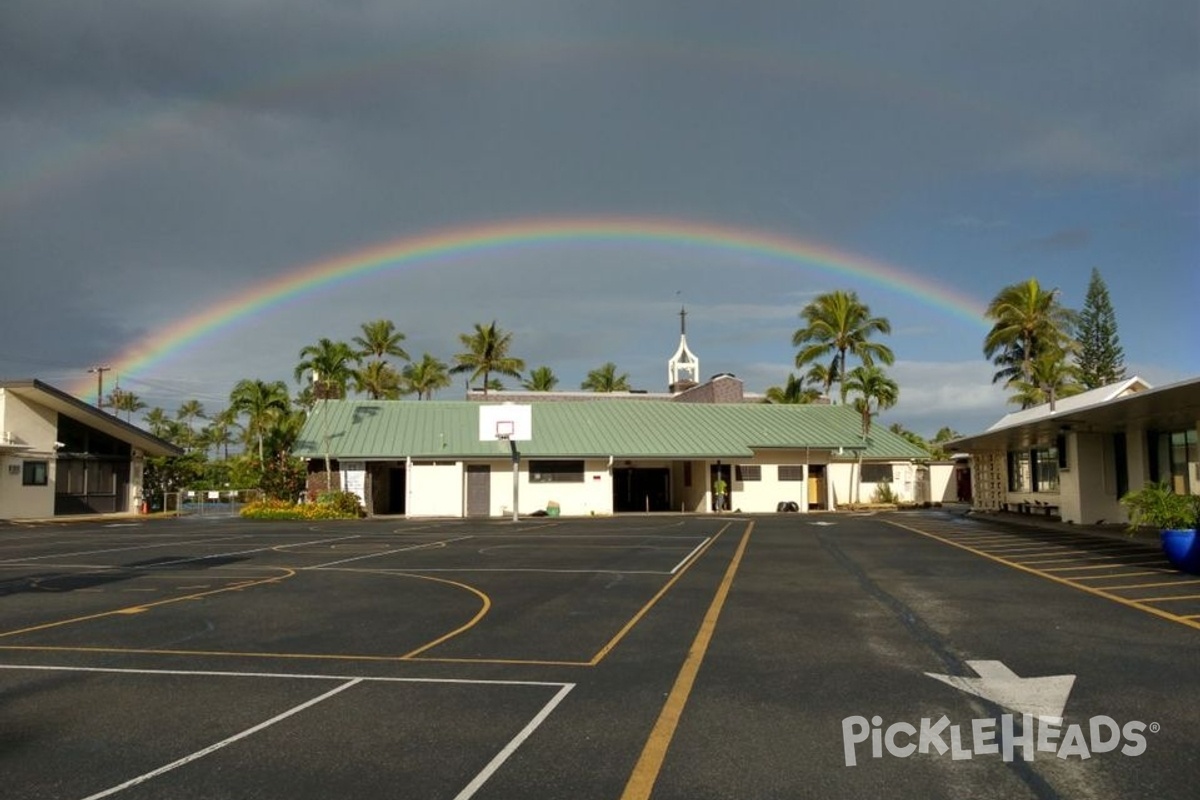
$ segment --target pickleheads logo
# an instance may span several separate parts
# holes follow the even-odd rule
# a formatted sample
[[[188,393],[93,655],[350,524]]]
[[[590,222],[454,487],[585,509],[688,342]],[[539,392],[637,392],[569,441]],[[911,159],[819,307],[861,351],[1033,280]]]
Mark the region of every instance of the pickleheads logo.
[[[1059,722],[1040,719],[1035,727],[1035,716],[1022,714],[1019,733],[1014,724],[1015,715],[1004,714],[998,719],[973,719],[969,725],[952,724],[945,715],[935,720],[924,718],[916,725],[906,722],[893,722],[885,728],[881,717],[850,716],[841,721],[846,766],[857,766],[860,745],[870,740],[870,757],[878,759],[886,754],[899,758],[920,754],[950,755],[953,760],[969,760],[977,756],[998,755],[1006,762],[1012,762],[1018,755],[1026,761],[1034,761],[1037,752],[1050,753],[1063,760],[1074,757],[1085,760],[1096,754],[1119,750],[1124,756],[1140,756],[1147,748],[1146,732],[1157,733],[1158,724],[1132,721],[1122,725],[1110,717],[1102,715],[1091,717],[1086,726],[1074,723],[1064,726]]]
[[[859,747],[869,740],[871,758],[883,758],[885,753],[900,758],[921,754],[949,755],[954,760],[967,760],[979,756],[999,755],[1006,763],[1014,760],[1019,752],[1024,761],[1034,761],[1037,753],[1052,753],[1060,759],[1089,759],[1095,754],[1117,751],[1128,757],[1140,756],[1147,749],[1146,733],[1158,733],[1159,724],[1131,721],[1121,724],[1107,715],[1092,716],[1086,723],[1064,725],[1063,713],[1076,676],[1064,675],[1022,678],[999,661],[966,661],[978,677],[925,673],[927,676],[1013,712],[994,718],[973,719],[968,725],[953,724],[947,717],[921,719],[918,724],[901,721],[885,725],[882,717],[851,716],[842,720],[842,735],[846,767],[858,764]],[[1020,720],[1019,729],[1013,722]]]

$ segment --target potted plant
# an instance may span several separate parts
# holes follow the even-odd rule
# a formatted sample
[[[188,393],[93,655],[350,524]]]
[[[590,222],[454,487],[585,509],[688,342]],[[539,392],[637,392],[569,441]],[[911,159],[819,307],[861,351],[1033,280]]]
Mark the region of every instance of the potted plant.
[[[1197,539],[1197,524],[1200,519],[1200,496],[1175,493],[1167,481],[1147,483],[1140,489],[1128,493],[1119,500],[1129,511],[1131,532],[1144,525],[1158,529],[1163,549],[1169,561],[1177,568],[1192,573],[1200,573],[1200,543]]]

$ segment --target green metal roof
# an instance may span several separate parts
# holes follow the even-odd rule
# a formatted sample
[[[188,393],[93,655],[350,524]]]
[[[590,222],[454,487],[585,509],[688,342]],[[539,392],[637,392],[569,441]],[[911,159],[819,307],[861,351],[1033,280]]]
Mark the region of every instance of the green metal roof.
[[[859,413],[844,405],[701,404],[648,401],[634,402],[598,399],[594,401],[532,403],[532,440],[517,445],[524,457],[719,458],[751,457],[755,450],[778,449],[858,450],[863,446]],[[319,403],[307,421],[292,452],[301,457],[329,456],[342,459],[443,458],[499,458],[509,453],[507,444],[478,440],[480,402],[336,400]],[[902,437],[875,425],[866,443],[865,458],[920,459],[929,455]]]

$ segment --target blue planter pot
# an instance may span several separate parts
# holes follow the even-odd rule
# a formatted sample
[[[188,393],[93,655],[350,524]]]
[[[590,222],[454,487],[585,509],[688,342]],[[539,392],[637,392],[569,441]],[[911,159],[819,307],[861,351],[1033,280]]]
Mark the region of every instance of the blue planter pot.
[[[1169,529],[1160,531],[1160,538],[1164,552],[1172,565],[1183,571],[1200,575],[1200,540],[1195,529],[1175,530]]]

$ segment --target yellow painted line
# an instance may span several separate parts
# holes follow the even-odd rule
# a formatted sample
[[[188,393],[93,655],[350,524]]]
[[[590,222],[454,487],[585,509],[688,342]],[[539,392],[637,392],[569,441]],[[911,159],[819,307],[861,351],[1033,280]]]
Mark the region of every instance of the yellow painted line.
[[[1177,586],[1191,584],[1200,583],[1200,580],[1184,580],[1180,581],[1173,581],[1135,584],[1111,586],[1105,586],[1104,589],[1110,591],[1149,588],[1157,588],[1167,586]]]
[[[491,607],[490,598],[483,592],[467,584],[426,575],[419,575],[400,573],[409,577],[436,582],[464,589],[474,594],[482,600],[481,608],[468,622],[420,647],[413,650],[400,658],[404,659],[412,658],[466,631],[478,623],[487,613]]]
[[[682,577],[688,570],[721,536],[733,523],[728,521],[705,545],[697,550],[689,561],[681,568],[674,575],[592,658],[588,663],[592,666],[599,664],[619,643],[648,612]]]
[[[121,610],[117,612],[118,614],[129,615],[144,613],[148,609],[144,607],[129,607]]]
[[[889,524],[966,551],[992,561],[1098,597],[1104,598],[1122,605],[1148,613],[1170,621],[1200,630],[1200,621],[1168,613],[1157,608],[1105,592],[1097,588],[1077,583],[1050,573],[1052,571],[1042,571],[1000,558],[974,548],[968,547],[941,536],[924,531],[914,527],[890,520],[883,520]]]
[[[1116,573],[1107,575],[1083,576],[1072,579],[1077,581],[1092,580],[1103,580],[1127,578],[1152,575],[1158,575],[1167,574],[1174,571],[1163,569],[1161,570],[1154,570],[1135,572]]]
[[[1150,603],[1157,603],[1200,599],[1200,594],[1195,595],[1169,596],[1142,598],[1132,598],[1133,602]]]
[[[1143,557],[1151,560],[1144,563],[1125,561],[1074,567],[1058,567],[1044,571],[1050,573],[1082,571],[1128,567],[1144,567],[1156,562],[1160,562],[1166,560],[1161,557],[1148,555]]]
[[[49,622],[23,628],[0,632],[0,638],[4,638],[47,629],[128,613],[130,607],[126,607],[98,613]],[[231,590],[227,588],[221,588],[206,592],[170,598],[133,607],[145,610],[187,600],[197,599],[218,594]],[[260,585],[280,582],[296,575],[296,571],[286,568],[275,568],[286,574],[262,580],[250,585]]]
[[[1077,553],[1075,554],[1061,554],[1057,556],[1041,556],[1032,558],[1020,557],[1016,559],[1026,564],[1039,566],[1066,563],[1076,563],[1083,561],[1092,564],[1099,564],[1108,565],[1107,559],[1123,558],[1121,554],[1105,555],[1094,556],[1086,553]]]
[[[679,722],[716,627],[717,622],[748,544],[754,525],[752,520],[747,526],[738,547],[707,611],[691,647],[622,795],[620,800],[646,800],[650,796],[665,759],[666,754]]]

